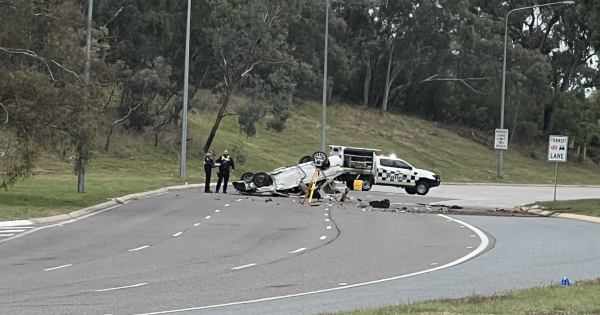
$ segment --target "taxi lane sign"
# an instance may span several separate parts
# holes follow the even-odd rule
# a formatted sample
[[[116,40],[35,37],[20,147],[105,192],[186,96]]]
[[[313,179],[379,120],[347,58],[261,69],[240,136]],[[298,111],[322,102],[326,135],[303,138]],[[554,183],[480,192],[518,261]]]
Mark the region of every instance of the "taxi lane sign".
[[[568,136],[563,136],[551,135],[549,140],[548,155],[548,162],[566,162],[567,160],[568,140]]]
[[[503,150],[507,150],[508,148],[508,129],[496,129],[495,132],[495,139],[494,148],[496,149]]]

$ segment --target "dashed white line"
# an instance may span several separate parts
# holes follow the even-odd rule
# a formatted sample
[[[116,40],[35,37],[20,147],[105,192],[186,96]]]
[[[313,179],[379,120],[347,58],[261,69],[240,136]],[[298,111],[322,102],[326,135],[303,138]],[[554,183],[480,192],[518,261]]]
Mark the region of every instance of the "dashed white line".
[[[198,223],[194,224],[194,226],[199,226],[200,224],[201,223]]]
[[[254,264],[250,264],[237,267],[232,268],[233,270],[237,270],[240,269],[245,268],[256,265],[256,263],[252,263]]]
[[[215,210],[216,213],[220,212],[220,210]]]
[[[326,216],[330,215],[326,213],[325,216]]]
[[[329,211],[329,208],[326,208],[325,211]]]
[[[326,222],[329,222],[331,220],[329,219],[325,219]]]
[[[128,286],[118,287],[105,289],[95,290],[97,292],[109,291],[114,290],[129,288],[137,287],[145,285],[147,285],[147,283],[141,283],[137,284]]]
[[[326,239],[327,236],[322,236],[321,235],[320,240],[322,240]]]
[[[464,228],[465,226],[460,225],[462,226],[459,227]]]
[[[130,252],[139,250],[144,249],[149,247],[147,244],[146,246],[142,246],[137,248],[131,249],[129,250]]]
[[[240,202],[238,201],[242,201],[242,199],[238,199],[237,201]]]
[[[180,235],[184,232],[179,232],[175,234],[172,236],[175,237]]]
[[[307,248],[301,248],[294,251],[288,253],[292,254],[297,253],[306,249]]]
[[[470,246],[468,247],[466,248],[468,249],[472,249],[474,247]]]
[[[471,237],[476,237],[476,235],[471,235]]]
[[[327,226],[328,231],[330,228],[331,230],[331,226]]]
[[[210,217],[211,216],[207,216],[206,219],[209,219]]]
[[[348,284],[346,283],[339,283],[340,286],[344,286]]]
[[[7,237],[15,235],[16,234],[0,234],[0,237]]]
[[[437,265],[439,264],[437,263],[431,263],[432,266]]]
[[[54,270],[67,267],[72,266],[72,264],[67,264],[69,265],[65,265],[51,268],[45,269],[43,270],[46,271]]]
[[[228,204],[223,205],[226,207],[230,205]]]

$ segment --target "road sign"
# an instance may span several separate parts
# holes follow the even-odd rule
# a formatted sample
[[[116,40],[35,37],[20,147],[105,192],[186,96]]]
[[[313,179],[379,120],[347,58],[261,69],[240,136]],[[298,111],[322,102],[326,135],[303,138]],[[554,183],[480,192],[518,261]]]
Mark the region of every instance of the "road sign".
[[[551,135],[549,140],[548,155],[548,162],[566,162],[567,160],[568,140],[568,136]]]
[[[503,150],[507,150],[508,148],[508,129],[496,129],[495,132],[495,141],[494,145],[495,149]]]

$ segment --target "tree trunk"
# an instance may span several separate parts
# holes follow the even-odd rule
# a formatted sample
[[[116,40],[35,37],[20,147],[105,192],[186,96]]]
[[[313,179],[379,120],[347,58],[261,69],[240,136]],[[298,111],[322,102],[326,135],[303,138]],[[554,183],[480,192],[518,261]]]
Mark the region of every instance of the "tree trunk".
[[[209,151],[210,147],[211,146],[222,119],[225,115],[225,111],[227,107],[230,95],[233,89],[233,87],[229,87],[225,94],[222,97],[221,104],[221,108],[218,114],[215,122],[203,149],[205,154]],[[182,141],[186,141],[186,139],[182,139]]]
[[[536,102],[538,109],[538,130],[541,136],[545,134],[545,108],[546,110],[545,98],[546,94],[545,91],[538,91],[535,96]]]
[[[389,95],[390,85],[390,76],[393,53],[395,44],[395,40],[396,39],[392,38],[392,43],[389,54],[386,75],[386,80],[384,88],[384,92],[381,110],[383,112],[387,111],[387,104]]]
[[[587,151],[587,144],[584,144],[583,151],[583,161],[587,160],[586,159]]]
[[[106,151],[108,151],[110,143],[111,136],[113,131],[114,125],[115,124],[111,125],[110,129],[107,135],[106,141],[104,149]]]
[[[369,97],[369,92],[372,73],[370,61],[370,56],[367,56],[367,58],[362,60],[365,62],[366,66],[366,71],[364,80],[363,93],[363,106],[367,106],[368,105]]]

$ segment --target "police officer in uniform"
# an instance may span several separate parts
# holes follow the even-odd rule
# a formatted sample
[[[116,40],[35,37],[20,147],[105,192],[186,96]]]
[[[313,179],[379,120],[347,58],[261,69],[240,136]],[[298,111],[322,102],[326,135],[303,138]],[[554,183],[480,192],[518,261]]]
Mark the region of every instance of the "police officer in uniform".
[[[218,193],[222,182],[224,179],[223,186],[223,193],[227,193],[227,184],[229,180],[230,170],[234,171],[235,169],[234,161],[228,153],[228,150],[224,150],[224,154],[215,161],[220,164],[219,166],[218,179],[216,188],[216,192]]]
[[[210,189],[210,183],[212,168],[216,167],[215,163],[212,158],[213,157],[215,156],[215,151],[211,150],[205,155],[204,164],[204,168],[206,180],[205,181],[205,188],[204,192],[207,193],[213,193]]]

